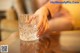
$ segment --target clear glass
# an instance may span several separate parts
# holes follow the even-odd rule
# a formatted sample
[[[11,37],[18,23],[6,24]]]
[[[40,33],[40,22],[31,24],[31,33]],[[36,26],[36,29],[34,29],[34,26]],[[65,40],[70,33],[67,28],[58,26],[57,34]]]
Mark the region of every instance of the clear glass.
[[[20,52],[23,53],[37,53],[37,50],[38,46],[37,45],[39,37],[38,39],[37,34],[38,29],[37,31],[37,25],[36,27],[37,23],[37,20],[36,19],[32,20],[32,22],[31,23],[27,23],[27,22],[29,19],[31,15],[25,14],[23,14],[19,16],[19,28],[20,42]]]
[[[27,22],[30,18],[30,15],[26,14],[22,14],[21,16],[20,14],[19,21],[19,30],[20,34],[19,32],[20,36],[20,39],[24,41],[33,41],[38,39],[37,34],[37,30],[38,32],[37,28],[36,24],[37,26],[37,20],[35,19],[32,20],[31,23],[27,23]]]

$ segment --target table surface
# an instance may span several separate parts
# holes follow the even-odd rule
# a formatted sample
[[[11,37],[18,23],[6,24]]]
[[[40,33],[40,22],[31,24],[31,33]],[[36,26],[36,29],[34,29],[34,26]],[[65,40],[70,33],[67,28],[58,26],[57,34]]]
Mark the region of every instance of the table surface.
[[[21,41],[21,44],[20,45],[21,45],[21,53],[33,53],[34,52],[35,53],[35,51],[37,51],[37,53],[61,53],[61,50],[60,51],[59,36],[60,36],[59,34],[50,35],[50,36],[49,35],[45,35],[45,36],[41,37],[40,38],[39,41],[33,41],[33,42],[25,42],[25,41]],[[37,48],[35,48],[37,44],[38,49]],[[34,50],[36,50],[34,51]]]

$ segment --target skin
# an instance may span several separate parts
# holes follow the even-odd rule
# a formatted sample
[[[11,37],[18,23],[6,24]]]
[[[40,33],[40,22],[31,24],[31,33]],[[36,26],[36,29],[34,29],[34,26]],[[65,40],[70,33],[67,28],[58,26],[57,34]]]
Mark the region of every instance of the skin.
[[[33,14],[29,20],[29,23],[34,19],[38,17],[38,21],[39,21],[37,26],[39,31],[38,32],[39,37],[40,36],[45,33],[47,33],[48,30],[48,32],[51,31],[49,32],[57,31],[70,30],[72,30],[73,24],[71,18],[72,17],[67,10],[63,8],[61,4],[51,4],[49,0],[48,2],[39,9]],[[48,16],[51,15],[51,19],[49,20],[48,21]],[[60,23],[60,24],[57,23],[61,22]],[[63,28],[62,26],[63,24]],[[68,26],[69,24],[69,28]],[[56,29],[55,27],[56,25]],[[67,29],[66,27],[67,25]],[[62,0],[60,0],[60,1],[61,1]],[[49,13],[50,13],[50,14],[49,15]],[[59,15],[56,15],[57,14]],[[60,16],[60,14],[61,14],[61,15]],[[65,21],[64,22],[64,20],[65,20]],[[57,26],[57,24],[58,24],[58,25]],[[59,29],[60,28],[62,29]]]

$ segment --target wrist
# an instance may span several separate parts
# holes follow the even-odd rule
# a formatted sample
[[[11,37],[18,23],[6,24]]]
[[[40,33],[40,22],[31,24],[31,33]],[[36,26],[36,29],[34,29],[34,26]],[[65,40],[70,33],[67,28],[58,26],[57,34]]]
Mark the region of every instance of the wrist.
[[[49,11],[51,15],[51,17],[54,17],[54,14],[58,12],[59,12],[60,8],[61,8],[61,4],[54,4],[50,3],[50,1],[46,4],[45,5],[45,6]]]

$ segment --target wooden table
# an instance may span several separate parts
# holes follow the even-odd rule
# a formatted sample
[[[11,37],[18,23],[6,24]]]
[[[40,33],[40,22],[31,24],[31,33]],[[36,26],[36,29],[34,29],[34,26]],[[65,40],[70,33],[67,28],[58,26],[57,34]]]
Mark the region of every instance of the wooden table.
[[[60,47],[59,44],[60,46],[59,41],[59,36],[61,36],[57,33],[53,34],[55,35],[46,35],[42,37],[41,36],[38,42],[38,40],[30,42],[26,41],[25,43],[25,41],[21,41],[21,53],[61,53]]]

